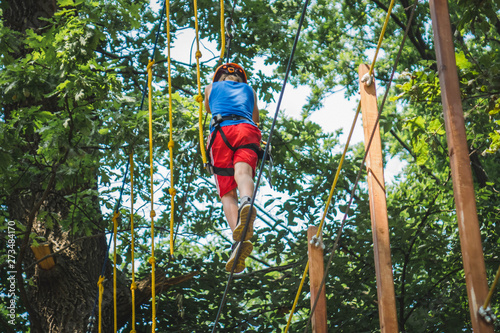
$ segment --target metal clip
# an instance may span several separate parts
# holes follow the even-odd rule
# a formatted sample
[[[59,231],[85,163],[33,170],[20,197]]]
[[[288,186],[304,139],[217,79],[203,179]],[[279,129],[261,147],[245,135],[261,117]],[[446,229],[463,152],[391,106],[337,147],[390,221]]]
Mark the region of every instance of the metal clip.
[[[325,246],[321,239],[321,237],[317,237],[315,234],[311,239],[309,243],[314,246],[317,247],[321,247],[324,251],[325,247]]]
[[[361,82],[365,83],[365,85],[369,86],[373,83],[374,77],[373,75],[369,75],[369,73],[367,73],[362,77]]]
[[[482,316],[487,323],[492,323],[496,321],[496,316],[493,312],[490,306],[488,306],[485,310],[482,305],[478,311],[480,315],[481,316]]]

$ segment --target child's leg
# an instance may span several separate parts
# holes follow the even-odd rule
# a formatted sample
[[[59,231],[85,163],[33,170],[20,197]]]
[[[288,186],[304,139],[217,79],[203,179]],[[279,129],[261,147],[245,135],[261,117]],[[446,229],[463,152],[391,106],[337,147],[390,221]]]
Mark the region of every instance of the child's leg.
[[[229,225],[232,231],[236,228],[238,217],[238,197],[235,188],[224,195],[221,199],[222,204],[225,215]]]
[[[252,174],[253,176],[253,171],[252,167],[248,164],[244,162],[237,162],[234,166],[234,178],[238,186],[240,197],[246,197],[244,196],[253,197],[254,185]]]

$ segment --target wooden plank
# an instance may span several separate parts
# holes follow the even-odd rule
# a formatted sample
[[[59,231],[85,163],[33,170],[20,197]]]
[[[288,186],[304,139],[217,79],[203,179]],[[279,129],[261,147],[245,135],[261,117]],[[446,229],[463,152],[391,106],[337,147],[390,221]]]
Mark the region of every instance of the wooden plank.
[[[365,142],[365,147],[367,147],[373,131],[375,127],[375,132],[368,152],[366,162],[370,209],[373,237],[373,242],[377,287],[380,324],[381,332],[398,332],[398,326],[390,247],[389,232],[383,166],[380,132],[379,131],[379,125],[375,126],[378,116],[378,112],[375,82],[368,86],[361,82],[361,78],[369,71],[369,66],[362,64],[359,68],[360,83],[361,105]]]
[[[458,224],[469,303],[473,331],[477,333],[488,332],[493,332],[493,326],[487,323],[479,316],[478,311],[487,296],[488,290],[482,245],[476,208],[474,188],[470,163],[460,91],[447,0],[431,0],[429,4],[431,14],[442,99],[444,117],[448,146]]]
[[[324,285],[319,295],[318,292],[319,288],[324,275],[324,262],[323,249],[322,247],[311,244],[311,240],[317,233],[319,227],[313,226],[309,226],[307,233],[308,237],[309,270],[310,282],[310,293],[311,309],[317,298],[318,300],[316,307],[311,319],[312,323],[312,333],[328,333],[327,324],[326,302],[325,289]],[[321,235],[319,239],[321,240]]]

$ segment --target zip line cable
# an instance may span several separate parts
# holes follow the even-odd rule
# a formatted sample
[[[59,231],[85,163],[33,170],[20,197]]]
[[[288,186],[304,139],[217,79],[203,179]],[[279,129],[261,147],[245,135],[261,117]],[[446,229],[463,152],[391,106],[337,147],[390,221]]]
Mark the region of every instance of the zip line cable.
[[[324,223],[339,177],[352,136],[357,119],[361,110],[361,100],[358,104],[357,108],[344,150],[338,167],[336,173],[329,195],[321,221],[316,234],[317,239],[321,234]],[[376,50],[368,75],[372,76],[373,70],[382,42],[390,17],[395,0],[392,0],[390,4],[380,36],[378,41]],[[287,333],[291,323],[292,318],[302,290],[309,266],[309,260],[308,260],[294,301],[287,323],[284,333]]]
[[[295,38],[285,73],[285,75],[282,87],[278,101],[273,121],[270,129],[269,136],[265,147],[261,165],[260,166],[258,176],[250,204],[249,212],[251,212],[254,206],[255,198],[261,179],[265,162],[271,142],[272,137],[279,112],[280,107],[283,97],[288,78],[298,41],[305,16],[309,0],[305,0]],[[237,260],[241,254],[242,250],[242,246],[238,246],[238,249],[235,258],[227,283],[219,308],[212,332],[216,332],[219,319],[225,304],[229,288],[234,274],[234,270],[236,266]],[[244,239],[250,224],[246,223],[242,235],[242,239]],[[248,214],[247,218],[250,218],[251,214]]]
[[[357,185],[361,177],[364,165],[374,137],[376,129],[379,124],[380,117],[383,111],[386,100],[395,74],[409,30],[411,25],[418,0],[415,0],[414,4],[412,8],[401,44],[393,66],[393,69],[384,95],[382,100],[372,133],[366,147],[364,156],[360,167],[352,190],[350,194],[350,199],[348,204],[337,236],[335,240],[333,248],[330,252],[330,256],[325,269],[325,273],[318,289],[318,294],[321,293],[323,286],[325,285],[328,272],[330,266],[341,236],[343,228],[346,222],[347,217]],[[310,323],[318,302],[319,298],[316,298],[311,310],[304,333],[307,333]]]

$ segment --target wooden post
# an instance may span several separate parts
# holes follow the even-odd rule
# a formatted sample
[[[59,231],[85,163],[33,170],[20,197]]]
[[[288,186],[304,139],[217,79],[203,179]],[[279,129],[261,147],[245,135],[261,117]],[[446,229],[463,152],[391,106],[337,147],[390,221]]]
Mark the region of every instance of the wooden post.
[[[367,147],[373,131],[375,127],[375,132],[368,152],[366,162],[370,209],[373,237],[373,242],[377,288],[379,313],[381,332],[393,333],[398,333],[398,327],[390,247],[387,208],[385,190],[381,144],[379,125],[375,126],[378,115],[375,81],[368,86],[364,83],[360,82],[361,105],[365,142],[365,147]],[[369,70],[369,65],[359,65],[359,72],[360,80]]]
[[[319,295],[318,292],[319,288],[324,275],[324,264],[323,247],[312,244],[311,240],[317,233],[319,227],[313,226],[309,226],[307,233],[308,237],[309,270],[310,284],[310,294],[311,308],[318,297],[318,301],[314,312],[311,319],[312,323],[312,333],[328,333],[327,324],[326,303],[325,288],[324,285]],[[319,244],[322,244],[320,235],[319,241],[320,240]]]
[[[472,326],[474,333],[493,332],[493,326],[487,323],[479,316],[478,311],[487,296],[488,288],[480,233],[475,200],[474,188],[470,163],[460,91],[447,0],[433,0],[429,2],[431,15],[441,91],[444,117],[447,138],[457,217],[467,289]]]

